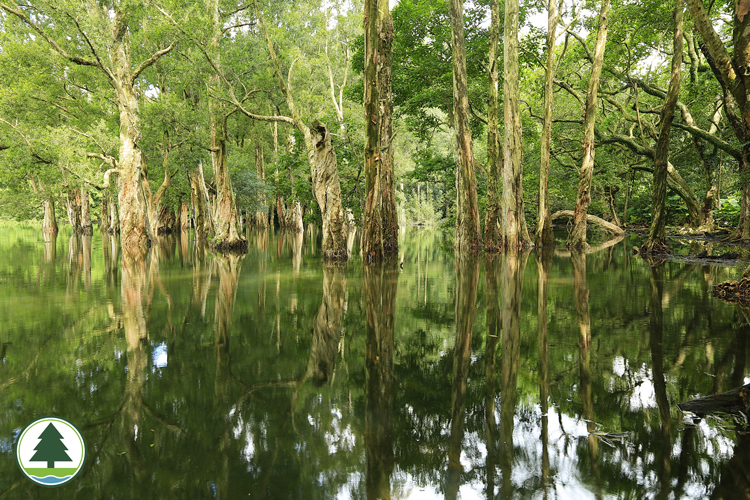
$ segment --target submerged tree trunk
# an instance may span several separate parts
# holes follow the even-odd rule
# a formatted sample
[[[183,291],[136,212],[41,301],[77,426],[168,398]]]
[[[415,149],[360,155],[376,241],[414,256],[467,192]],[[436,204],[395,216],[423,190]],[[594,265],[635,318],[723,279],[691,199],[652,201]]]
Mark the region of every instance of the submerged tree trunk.
[[[548,191],[553,112],[553,85],[555,73],[555,65],[554,48],[556,40],[556,34],[559,17],[557,5],[557,0],[548,0],[547,64],[545,70],[544,99],[544,106],[541,142],[541,156],[539,180],[538,209],[538,219],[535,234],[535,241],[538,246],[548,245],[554,242],[551,220]]]
[[[599,81],[601,75],[607,35],[609,5],[609,0],[602,0],[599,19],[594,57],[587,93],[584,121],[583,156],[582,164],[579,174],[579,183],[575,208],[574,225],[571,237],[573,247],[584,248],[586,244],[586,235],[588,208],[591,200],[590,194],[594,163],[595,150],[594,145]]]
[[[125,73],[117,81],[118,108],[120,113],[120,146],[119,155],[118,198],[120,230],[123,249],[131,249],[135,251],[143,251],[150,243],[152,237],[142,179],[146,177],[145,163],[137,143],[141,136],[138,112],[138,102],[133,85],[122,81],[130,78],[129,52],[124,48],[128,41],[122,40],[117,51],[116,66],[120,72]],[[120,36],[126,38],[124,31]]]
[[[397,253],[398,249],[393,172],[391,78],[393,27],[387,0],[366,0],[365,5],[365,94],[364,98],[366,139],[365,150],[365,184],[366,188],[363,236],[363,253],[366,263],[380,261],[386,253]]]
[[[81,187],[80,191],[81,213],[81,233],[85,235],[91,235],[93,231],[93,228],[90,215],[90,210],[89,195],[85,188]]]
[[[106,231],[111,234],[119,234],[120,230],[119,210],[117,203],[117,198],[113,194],[107,193],[108,205],[110,215],[108,219],[109,219],[109,226]]]
[[[668,253],[669,249],[666,244],[665,228],[666,224],[666,201],[670,131],[679,94],[682,62],[683,42],[682,24],[683,14],[683,0],[675,0],[673,54],[671,65],[671,73],[669,87],[661,113],[659,137],[656,145],[655,154],[652,199],[652,218],[649,236],[641,251],[647,253]]]
[[[204,179],[202,165],[199,164],[197,168],[189,171],[188,175],[190,183],[191,197],[193,206],[194,226],[197,240],[206,240],[210,234],[212,226],[209,211],[209,201]]]
[[[69,223],[72,229],[74,234],[80,234],[81,230],[81,205],[80,192],[79,188],[75,188],[68,191],[66,195],[66,209]]]
[[[43,219],[42,228],[44,234],[56,234],[58,231],[58,226],[56,218],[54,201],[51,196],[45,196],[43,203]]]
[[[77,65],[95,67],[105,76],[114,89],[119,116],[119,132],[120,138],[119,159],[89,152],[88,156],[100,158],[111,165],[118,176],[121,242],[124,249],[143,250],[149,244],[151,234],[141,182],[146,173],[141,153],[137,143],[141,136],[139,126],[138,101],[135,89],[135,81],[140,74],[164,55],[172,50],[173,45],[153,53],[134,69],[131,64],[131,54],[129,34],[129,11],[117,3],[107,8],[93,7],[100,11],[91,17],[101,21],[101,25],[91,27],[91,31],[110,37],[106,42],[107,54],[98,54],[91,43],[81,51],[94,57],[82,56],[75,53],[69,53],[58,44],[44,28],[29,17],[19,4],[13,1],[8,4],[0,4],[0,8],[14,15],[32,28],[63,58]],[[71,15],[62,11],[55,11],[53,15]],[[82,31],[83,38],[87,38],[86,34]]]
[[[265,162],[262,143],[258,140],[255,141],[255,158],[256,172],[260,180],[264,182],[266,177],[265,172]],[[269,218],[268,215],[268,209],[259,211],[254,214],[253,224],[259,228],[264,229],[268,227]],[[262,196],[261,203],[264,207],[267,205],[267,200],[265,195]]]
[[[184,200],[180,207],[179,228],[180,232],[187,232],[190,226],[189,217],[188,205]]]
[[[474,252],[481,249],[480,219],[478,203],[471,130],[469,120],[468,83],[466,71],[466,59],[464,35],[463,0],[451,0],[450,5],[451,32],[452,40],[453,82],[453,101],[456,125],[455,129],[458,155],[457,176],[457,213],[455,247],[457,252]]]
[[[211,152],[216,192],[216,198],[213,213],[214,234],[211,243],[212,247],[219,250],[234,250],[247,251],[247,241],[242,235],[241,227],[239,227],[239,213],[236,207],[234,191],[232,186],[227,159],[227,117],[234,112],[225,113],[222,103],[212,95],[209,102],[209,111],[211,127]],[[219,0],[208,0],[208,8],[212,18],[212,35],[208,49],[211,54],[215,71],[211,76],[208,83],[209,94],[219,91],[220,82],[220,41],[224,33],[224,24],[220,17]]]
[[[484,248],[486,252],[498,252],[501,248],[501,238],[498,224],[501,217],[501,207],[499,185],[502,173],[502,162],[499,149],[500,143],[498,135],[499,122],[498,113],[498,86],[499,78],[497,49],[499,45],[500,25],[500,9],[499,0],[491,0],[491,20],[489,50],[489,66],[488,70],[489,84],[488,118],[487,131],[487,152],[488,162],[487,185],[487,203],[484,234]]]
[[[531,244],[525,220],[523,200],[522,133],[522,125],[520,111],[519,65],[518,56],[518,27],[519,5],[518,0],[508,0],[505,5],[504,46],[504,144],[503,177],[502,234],[502,246],[507,250],[520,248]]]

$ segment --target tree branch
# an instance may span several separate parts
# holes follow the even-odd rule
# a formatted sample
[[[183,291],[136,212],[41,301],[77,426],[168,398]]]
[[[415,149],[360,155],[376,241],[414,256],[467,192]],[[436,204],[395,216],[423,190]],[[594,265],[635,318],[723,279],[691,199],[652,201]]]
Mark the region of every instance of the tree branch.
[[[158,51],[151,55],[148,59],[144,60],[132,74],[130,83],[133,84],[139,75],[146,69],[153,64],[160,58],[171,51],[175,46],[175,42],[172,42],[169,46],[164,49]]]
[[[99,61],[86,58],[71,54],[64,49],[40,26],[31,20],[15,1],[10,4],[0,1],[0,8],[20,19],[46,40],[56,52],[73,63],[84,66],[91,66],[97,68],[104,72],[111,81],[113,76],[109,70],[102,65]]]

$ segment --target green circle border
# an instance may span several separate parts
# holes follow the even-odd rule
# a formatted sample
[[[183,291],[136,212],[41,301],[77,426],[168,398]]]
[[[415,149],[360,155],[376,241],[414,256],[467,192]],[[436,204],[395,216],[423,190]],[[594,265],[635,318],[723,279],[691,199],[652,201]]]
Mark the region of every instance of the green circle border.
[[[55,488],[63,486],[69,483],[81,473],[85,465],[87,456],[87,447],[85,438],[79,428],[69,420],[55,415],[48,415],[36,419],[27,424],[21,431],[17,441],[14,446],[14,455],[18,468],[27,479],[36,485],[47,488]],[[73,428],[81,439],[82,449],[82,455],[81,462],[76,473],[72,475],[69,479],[61,483],[53,485],[40,483],[31,478],[26,472],[21,464],[18,456],[19,452],[18,448],[24,434],[30,427],[38,422],[50,419],[55,419],[66,423]]]

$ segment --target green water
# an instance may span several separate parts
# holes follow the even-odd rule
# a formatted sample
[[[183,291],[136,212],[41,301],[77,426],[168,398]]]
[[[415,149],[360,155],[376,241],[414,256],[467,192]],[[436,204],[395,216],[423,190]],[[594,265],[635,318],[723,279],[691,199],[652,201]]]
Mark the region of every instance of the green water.
[[[566,250],[495,258],[453,258],[451,241],[438,232],[406,231],[401,234],[399,264],[364,269],[356,254],[346,267],[323,267],[314,234],[248,233],[250,250],[245,257],[217,256],[184,237],[162,238],[144,259],[123,258],[110,236],[72,237],[63,231],[54,242],[44,242],[37,227],[3,226],[0,237],[0,498],[104,498],[108,499],[189,498],[340,498],[746,498],[750,471],[750,441],[730,417],[708,418],[695,425],[677,409],[676,403],[734,388],[747,382],[748,323],[743,310],[710,297],[711,285],[737,276],[738,270],[679,260],[650,266],[629,253],[638,240],[629,239],[585,256],[571,256]],[[75,423],[85,436],[88,456],[83,472],[71,482],[55,490],[35,486],[18,469],[13,453],[14,441],[25,424],[50,414]]]

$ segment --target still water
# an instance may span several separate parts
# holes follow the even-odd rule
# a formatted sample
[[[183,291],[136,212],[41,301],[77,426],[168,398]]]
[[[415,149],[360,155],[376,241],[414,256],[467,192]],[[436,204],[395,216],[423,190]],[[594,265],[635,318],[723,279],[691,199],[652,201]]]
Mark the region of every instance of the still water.
[[[217,256],[185,236],[161,238],[144,259],[124,258],[111,236],[76,237],[64,232],[46,243],[37,227],[4,226],[0,238],[0,498],[216,499],[483,498],[750,498],[750,439],[731,416],[710,417],[694,424],[675,404],[749,383],[747,362],[749,312],[711,297],[711,285],[737,276],[739,270],[683,260],[651,264],[630,255],[633,238],[573,256],[561,246],[552,252],[455,259],[450,241],[438,231],[406,231],[401,234],[399,263],[364,268],[357,255],[344,267],[323,267],[314,234],[248,233],[250,251],[244,256]],[[66,486],[50,490],[32,484],[18,470],[12,449],[21,429],[35,418],[54,414],[75,423],[85,436],[88,458],[82,473]]]

